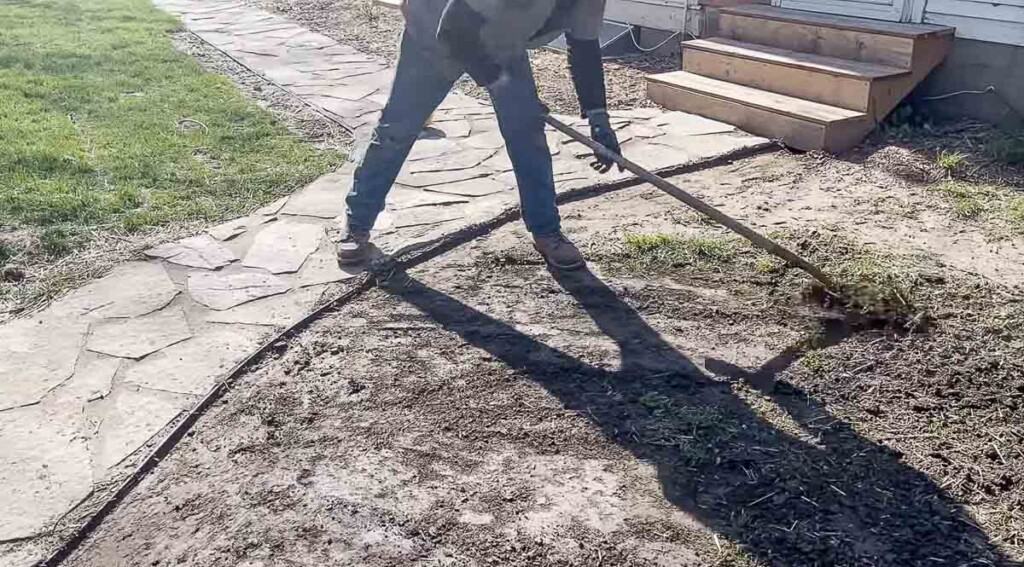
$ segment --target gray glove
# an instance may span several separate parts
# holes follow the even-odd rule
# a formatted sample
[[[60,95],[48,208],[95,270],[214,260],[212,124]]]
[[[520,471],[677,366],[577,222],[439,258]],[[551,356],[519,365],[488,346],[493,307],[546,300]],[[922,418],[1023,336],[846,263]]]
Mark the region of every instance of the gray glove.
[[[607,111],[603,109],[588,111],[587,116],[590,124],[591,134],[591,138],[615,154],[621,155],[621,148],[616,135],[610,124],[609,117]],[[605,173],[609,171],[615,162],[609,158],[598,153],[595,153],[595,161],[590,164],[592,168],[601,173]],[[619,172],[623,171],[623,167],[619,164]]]

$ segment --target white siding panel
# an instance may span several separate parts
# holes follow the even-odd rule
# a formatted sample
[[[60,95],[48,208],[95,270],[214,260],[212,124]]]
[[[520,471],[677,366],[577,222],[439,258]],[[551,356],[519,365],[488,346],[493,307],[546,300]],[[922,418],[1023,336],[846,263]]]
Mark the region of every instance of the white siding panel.
[[[605,18],[611,21],[638,25],[655,29],[673,31],[682,31],[686,24],[687,0],[606,0]]]
[[[926,11],[930,13],[970,17],[1007,22],[1024,23],[1024,1],[1020,6],[1012,5],[1001,0],[994,2],[979,2],[968,0],[928,0]]]
[[[991,20],[982,18],[960,15],[955,15],[931,12],[931,2],[929,2],[924,14],[924,22],[955,27],[957,37],[1007,44],[1024,46],[1024,23],[1018,22]],[[972,2],[961,1],[965,4]]]

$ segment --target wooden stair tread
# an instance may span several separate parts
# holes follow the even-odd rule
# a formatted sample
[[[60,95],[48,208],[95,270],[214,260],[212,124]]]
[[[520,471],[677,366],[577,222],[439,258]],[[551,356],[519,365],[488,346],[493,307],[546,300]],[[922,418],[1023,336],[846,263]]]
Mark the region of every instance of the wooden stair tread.
[[[955,30],[951,27],[929,24],[920,24],[898,23],[843,16],[780,8],[757,4],[718,8],[719,13],[756,18],[856,31],[914,39],[936,35],[953,34]]]
[[[881,64],[851,60],[744,42],[722,37],[713,37],[682,42],[684,49],[693,49],[792,67],[834,75],[868,79],[875,79],[903,75],[909,73],[907,69]]]
[[[732,101],[748,106],[820,124],[829,124],[851,120],[858,120],[866,117],[865,113],[814,102],[702,76],[684,71],[676,71],[667,73],[649,75],[646,80],[684,90],[691,91],[721,99]]]

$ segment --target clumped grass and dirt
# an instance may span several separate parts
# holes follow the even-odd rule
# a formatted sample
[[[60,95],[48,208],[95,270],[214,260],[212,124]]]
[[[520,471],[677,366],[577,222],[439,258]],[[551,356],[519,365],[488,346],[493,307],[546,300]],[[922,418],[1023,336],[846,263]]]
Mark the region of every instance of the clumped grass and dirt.
[[[180,24],[144,0],[53,1],[0,3],[0,116],[0,263],[5,269],[0,295],[2,310],[8,313],[34,305],[108,266],[106,251],[121,260],[147,243],[196,230],[198,226],[245,213],[301,185],[341,163],[341,152],[316,150],[291,133],[268,112],[246,98],[226,78],[205,72],[193,59],[175,50],[171,37]],[[75,261],[76,253],[90,258],[87,263]]]

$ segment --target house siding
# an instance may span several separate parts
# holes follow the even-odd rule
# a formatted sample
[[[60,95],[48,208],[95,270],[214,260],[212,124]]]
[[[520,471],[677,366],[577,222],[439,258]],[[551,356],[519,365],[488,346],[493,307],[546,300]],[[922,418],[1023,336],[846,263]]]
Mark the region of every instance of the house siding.
[[[997,0],[993,1],[959,0],[927,0],[923,13],[923,22],[951,26],[957,28],[957,37],[995,43],[1024,46],[1024,0]]]

